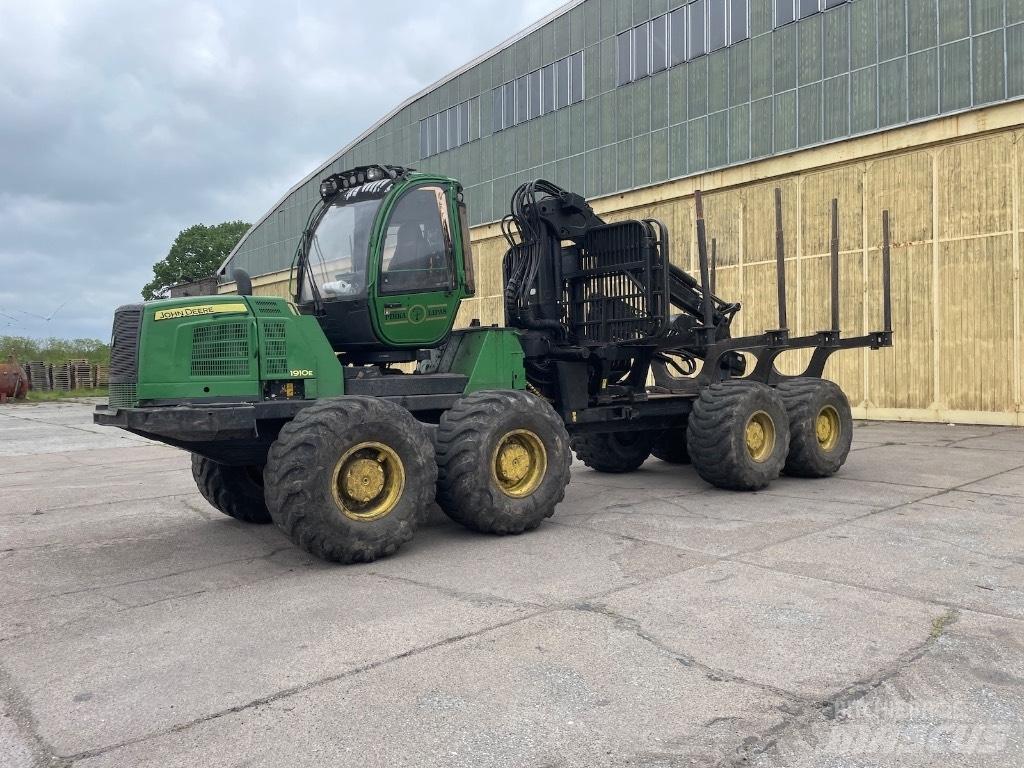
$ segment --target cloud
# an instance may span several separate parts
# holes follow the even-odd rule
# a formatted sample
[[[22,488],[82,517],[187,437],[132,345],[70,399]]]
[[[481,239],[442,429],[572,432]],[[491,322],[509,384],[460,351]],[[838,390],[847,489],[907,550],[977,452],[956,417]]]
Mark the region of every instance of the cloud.
[[[154,262],[163,257],[177,233],[192,224],[258,218],[294,183],[404,99],[559,6],[562,0],[439,2],[305,2],[255,3],[101,0],[0,1],[0,274],[0,334],[107,338],[113,308],[137,300]],[[25,313],[47,315],[65,300],[69,303],[48,324]]]

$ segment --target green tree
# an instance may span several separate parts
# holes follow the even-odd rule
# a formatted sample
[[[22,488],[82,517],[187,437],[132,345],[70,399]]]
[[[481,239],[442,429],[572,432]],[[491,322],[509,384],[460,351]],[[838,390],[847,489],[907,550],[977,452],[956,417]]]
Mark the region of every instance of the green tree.
[[[232,221],[210,226],[198,224],[179,232],[166,257],[153,266],[154,279],[145,285],[142,291],[143,299],[150,300],[165,297],[170,286],[180,283],[198,280],[212,275],[249,228],[250,224],[240,221]]]
[[[109,345],[97,339],[63,339],[51,337],[46,340],[12,336],[0,336],[0,363],[6,362],[9,355],[14,355],[20,363],[39,361],[54,363],[66,362],[70,360],[85,359],[93,363],[109,363]]]

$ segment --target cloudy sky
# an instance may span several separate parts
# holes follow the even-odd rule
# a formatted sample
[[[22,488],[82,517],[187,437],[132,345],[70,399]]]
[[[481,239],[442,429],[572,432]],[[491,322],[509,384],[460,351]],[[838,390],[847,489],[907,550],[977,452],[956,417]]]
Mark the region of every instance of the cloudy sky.
[[[561,5],[564,0],[434,0],[219,2],[175,0],[0,0],[0,335],[108,338],[113,308],[139,299],[141,288],[180,230],[195,223],[257,219],[293,184],[401,101]]]

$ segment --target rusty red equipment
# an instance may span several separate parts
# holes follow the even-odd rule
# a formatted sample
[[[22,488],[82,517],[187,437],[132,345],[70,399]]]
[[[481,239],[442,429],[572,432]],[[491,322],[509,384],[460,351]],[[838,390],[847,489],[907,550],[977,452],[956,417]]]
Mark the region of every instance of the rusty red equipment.
[[[14,355],[10,355],[6,363],[0,363],[0,402],[4,402],[7,398],[25,399],[30,388],[30,383],[21,365],[17,363]]]

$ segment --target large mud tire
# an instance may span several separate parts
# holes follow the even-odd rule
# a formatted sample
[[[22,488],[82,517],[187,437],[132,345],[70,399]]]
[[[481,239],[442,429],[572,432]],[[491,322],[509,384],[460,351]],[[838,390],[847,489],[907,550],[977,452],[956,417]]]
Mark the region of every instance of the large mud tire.
[[[437,472],[431,442],[424,427],[408,411],[392,403],[372,397],[348,396],[326,399],[304,409],[283,428],[271,448],[264,474],[268,507],[275,523],[301,548],[321,558],[342,563],[369,562],[392,553],[411,539],[433,500]]]
[[[682,465],[690,464],[691,461],[687,447],[685,428],[664,430],[654,442],[651,449],[651,455],[667,463]]]
[[[783,400],[790,422],[790,447],[783,471],[792,477],[822,478],[834,475],[845,463],[851,447],[853,427],[851,409],[847,398],[838,385],[831,381],[812,378],[794,378],[780,383],[777,389]]]
[[[644,431],[625,431],[616,433],[583,434],[573,436],[571,445],[578,459],[590,468],[603,473],[625,473],[635,471],[651,456],[654,434]]]
[[[517,534],[535,528],[554,513],[556,505],[562,501],[570,476],[571,455],[568,435],[562,421],[547,402],[529,393],[517,391],[479,391],[462,398],[441,417],[436,438],[438,471],[437,500],[442,509],[450,518],[473,530],[500,535]]]
[[[789,446],[789,420],[781,397],[776,391],[761,383],[739,380],[731,380],[710,385],[704,389],[696,401],[688,422],[687,442],[693,466],[706,482],[723,489],[752,491],[763,488],[779,476],[785,462]]]
[[[271,518],[265,500],[262,473],[262,467],[250,466],[231,466],[218,463],[197,454],[192,454],[192,473],[198,489],[203,497],[220,512],[242,522],[258,524],[271,523]]]

